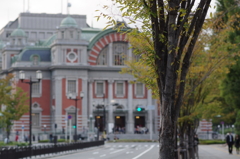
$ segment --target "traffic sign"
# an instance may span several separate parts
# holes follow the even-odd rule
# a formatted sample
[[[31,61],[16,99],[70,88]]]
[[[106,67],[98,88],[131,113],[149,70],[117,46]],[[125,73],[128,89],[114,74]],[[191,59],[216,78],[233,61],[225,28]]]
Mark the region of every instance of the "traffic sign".
[[[70,115],[68,115],[68,119],[71,119],[73,117]]]
[[[147,110],[155,110],[155,105],[148,105],[147,108]]]
[[[24,125],[22,125],[22,129],[24,129]]]

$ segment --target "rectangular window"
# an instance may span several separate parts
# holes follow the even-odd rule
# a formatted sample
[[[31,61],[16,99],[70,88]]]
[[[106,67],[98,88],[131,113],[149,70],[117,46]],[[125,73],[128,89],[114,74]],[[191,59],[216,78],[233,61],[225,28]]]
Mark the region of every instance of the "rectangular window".
[[[70,31],[70,38],[73,39],[73,31]]]
[[[64,39],[64,31],[61,32],[62,36],[62,39]]]
[[[68,80],[67,85],[68,86],[67,93],[77,93],[76,88],[77,83],[76,82],[78,81],[74,80]]]
[[[41,94],[40,93],[40,83],[33,83],[32,86],[32,94],[35,95]]]
[[[8,37],[12,34],[9,32],[8,32],[6,33],[6,37]]]
[[[115,84],[117,85],[117,90],[116,94],[119,95],[124,95],[124,88],[123,90],[124,86],[123,83],[119,83]]]
[[[103,89],[104,87],[104,83],[102,82],[97,82],[96,85],[96,94],[99,95],[103,95],[104,93],[104,89]]]
[[[30,37],[32,39],[36,39],[37,37],[37,33],[35,32],[31,32]]]
[[[38,113],[32,113],[32,125],[36,127],[39,126],[40,126],[40,114]]]
[[[143,89],[143,83],[136,83],[136,95],[139,96],[143,96],[143,91],[144,87]]]
[[[45,37],[45,33],[44,32],[40,32],[39,34],[39,38],[42,39],[46,38]]]

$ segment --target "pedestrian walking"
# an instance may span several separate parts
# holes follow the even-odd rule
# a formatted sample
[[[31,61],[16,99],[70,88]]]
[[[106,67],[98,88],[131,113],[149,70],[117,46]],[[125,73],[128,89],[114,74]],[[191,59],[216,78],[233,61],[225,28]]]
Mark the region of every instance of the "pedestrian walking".
[[[53,137],[52,133],[51,132],[49,136],[50,142],[51,143],[52,143]]]
[[[235,137],[235,141],[236,153],[239,154],[240,140],[239,135],[236,135]]]
[[[199,139],[197,133],[194,137],[194,150],[196,158],[199,159],[198,150]]]
[[[226,140],[226,144],[227,142],[229,154],[232,154],[232,148],[234,143],[234,139],[231,133],[231,131],[228,136],[227,134]]]
[[[15,141],[18,142],[19,138],[18,134],[17,136],[16,134]]]

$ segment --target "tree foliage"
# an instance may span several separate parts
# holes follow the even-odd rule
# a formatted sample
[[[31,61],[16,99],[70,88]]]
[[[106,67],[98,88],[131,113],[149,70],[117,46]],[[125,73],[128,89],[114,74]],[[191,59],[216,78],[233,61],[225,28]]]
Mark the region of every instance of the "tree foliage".
[[[7,76],[7,77],[0,80],[0,89],[1,87],[0,98],[3,99],[3,98],[5,99],[1,101],[4,106],[0,111],[3,115],[1,120],[2,125],[5,129],[7,133],[7,137],[9,137],[11,131],[12,125],[13,125],[15,120],[19,120],[24,113],[28,112],[28,107],[29,107],[27,102],[28,98],[26,93],[20,88],[19,87],[15,87],[15,83],[11,81],[13,77],[13,75],[11,74]]]
[[[238,89],[238,85],[240,85],[240,81],[238,80],[240,71],[239,72],[240,66],[240,60],[239,56],[235,58],[236,64],[234,65],[229,66],[230,71],[229,72],[224,80],[222,81],[221,86],[221,95],[225,100],[226,104],[225,105],[225,109],[229,110],[233,110],[232,111],[228,113],[224,113],[223,117],[224,116],[226,116],[230,119],[237,116],[237,112],[238,112],[240,108],[239,103],[240,105],[240,101],[238,98],[239,93],[240,89]],[[239,52],[240,48],[239,44],[240,42],[240,33],[239,29],[240,11],[239,4],[240,2],[235,0],[218,0],[218,4],[216,17],[221,17],[223,22],[226,23],[231,23],[230,25],[233,29],[232,31],[228,33],[228,37],[225,38],[225,41],[228,41],[233,44],[237,46],[237,48],[229,51],[232,54],[236,54],[234,53]],[[239,133],[240,131],[240,127],[237,126],[236,129]],[[237,121],[239,117],[237,117],[236,120],[236,124],[240,123]]]
[[[184,95],[187,73],[188,73],[191,61],[190,60],[193,54],[193,50],[196,43],[204,22],[211,0],[201,0],[197,6],[195,11],[193,7],[195,3],[195,0],[189,0],[185,1],[177,0],[171,0],[167,1],[159,0],[115,0],[118,4],[123,17],[126,16],[131,24],[136,24],[137,21],[141,21],[142,25],[131,30],[134,36],[139,37],[139,39],[145,38],[146,43],[143,47],[142,54],[145,54],[145,60],[148,66],[153,68],[156,76],[157,87],[157,91],[160,102],[160,127],[159,140],[160,146],[159,159],[174,159],[175,157],[176,140],[177,120],[180,112],[180,108],[182,104]],[[111,16],[103,14],[101,15],[110,19],[109,24],[115,25],[116,21],[112,20]]]

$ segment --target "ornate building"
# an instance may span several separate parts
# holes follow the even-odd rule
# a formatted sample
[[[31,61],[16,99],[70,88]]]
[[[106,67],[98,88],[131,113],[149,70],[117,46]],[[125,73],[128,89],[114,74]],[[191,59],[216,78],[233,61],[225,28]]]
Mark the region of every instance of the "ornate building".
[[[25,92],[29,92],[29,85],[19,81],[19,70],[25,71],[26,77],[35,77],[36,70],[41,70],[43,74],[43,78],[40,83],[34,83],[32,89],[32,124],[33,132],[54,131],[54,125],[57,125],[57,131],[61,131],[66,128],[68,115],[72,116],[74,126],[75,111],[77,111],[77,128],[79,132],[85,130],[89,127],[89,117],[93,116],[95,119],[95,126],[100,128],[100,130],[107,129],[110,133],[113,127],[124,127],[127,133],[134,133],[134,127],[139,126],[153,128],[153,132],[157,133],[159,117],[157,109],[156,102],[152,97],[152,93],[141,83],[131,83],[135,80],[130,74],[118,74],[124,66],[125,59],[134,57],[132,50],[129,43],[126,39],[126,35],[118,33],[111,28],[103,31],[99,29],[89,27],[86,22],[86,16],[80,15],[44,14],[21,13],[15,21],[9,23],[0,31],[1,45],[1,76],[3,77],[10,73],[14,74],[17,86],[23,88]],[[28,131],[29,119],[29,115],[27,112],[19,121],[15,121],[14,127],[14,131],[20,131],[23,124],[25,127],[24,131]],[[70,93],[78,97],[77,106],[76,110],[76,103],[68,97]],[[84,93],[84,98],[80,98],[80,92]],[[137,107],[143,108],[143,111],[137,111]]]

